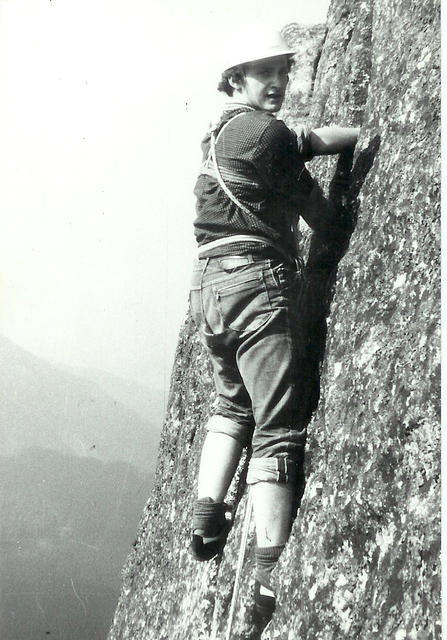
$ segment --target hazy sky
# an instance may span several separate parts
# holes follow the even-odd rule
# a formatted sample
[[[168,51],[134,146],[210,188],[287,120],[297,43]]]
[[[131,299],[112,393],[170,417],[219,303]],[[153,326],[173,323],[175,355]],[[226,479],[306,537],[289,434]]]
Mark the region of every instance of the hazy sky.
[[[227,0],[223,2],[164,0],[0,0],[0,327],[0,332],[35,354],[65,364],[102,369],[149,385],[166,386],[180,324],[185,312],[190,268],[195,248],[192,231],[194,204],[192,191],[200,159],[200,140],[213,111],[216,76],[213,64],[217,40],[238,21],[263,20],[280,27],[292,22],[311,23],[324,22],[329,0],[261,2],[257,0]]]

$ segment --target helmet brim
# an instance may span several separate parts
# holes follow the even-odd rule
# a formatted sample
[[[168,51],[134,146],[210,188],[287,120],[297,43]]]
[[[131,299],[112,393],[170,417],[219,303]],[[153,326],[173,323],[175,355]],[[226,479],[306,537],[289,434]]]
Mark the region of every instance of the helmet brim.
[[[236,60],[234,60],[231,64],[225,63],[227,65],[222,69],[222,73],[234,67],[249,63],[268,59],[278,57],[284,55],[292,56],[297,52],[295,50],[288,48],[278,48],[278,50],[272,52],[267,55],[263,52],[246,54],[248,56],[241,56]]]

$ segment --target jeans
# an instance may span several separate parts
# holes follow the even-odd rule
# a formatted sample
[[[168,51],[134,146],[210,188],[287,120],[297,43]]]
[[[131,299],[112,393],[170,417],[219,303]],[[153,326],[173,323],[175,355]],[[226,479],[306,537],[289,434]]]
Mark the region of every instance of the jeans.
[[[303,462],[306,431],[300,412],[300,390],[297,379],[300,361],[304,356],[298,316],[298,306],[302,283],[302,272],[281,259],[263,258],[255,255],[246,255],[203,259],[195,262],[190,292],[191,313],[210,356],[218,398],[215,414],[221,419],[209,419],[208,430],[226,433],[246,446],[251,444],[252,452],[247,479],[249,484],[261,481],[294,482]]]

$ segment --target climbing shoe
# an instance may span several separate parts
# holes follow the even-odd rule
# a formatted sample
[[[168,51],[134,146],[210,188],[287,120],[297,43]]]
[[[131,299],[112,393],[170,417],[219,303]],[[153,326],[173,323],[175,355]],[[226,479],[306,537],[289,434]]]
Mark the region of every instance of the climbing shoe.
[[[226,542],[232,522],[231,508],[225,502],[217,502],[207,497],[197,500],[194,510],[193,523],[193,530],[190,548],[191,553],[196,560],[203,561],[207,561],[221,553]]]
[[[271,618],[276,606],[276,600],[274,592],[270,589],[265,587],[257,580],[255,582],[255,590],[254,594],[255,610],[259,617],[266,620]]]

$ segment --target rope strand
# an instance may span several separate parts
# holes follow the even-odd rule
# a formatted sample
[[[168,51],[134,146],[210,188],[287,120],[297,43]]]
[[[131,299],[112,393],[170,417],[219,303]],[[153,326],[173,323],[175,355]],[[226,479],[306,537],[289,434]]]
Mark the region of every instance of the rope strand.
[[[228,626],[226,636],[226,640],[231,640],[231,635],[234,616],[236,604],[240,586],[240,582],[243,564],[245,556],[246,546],[250,523],[252,508],[252,501],[251,492],[249,492],[247,503],[240,547],[238,557],[235,580],[230,608]]]

